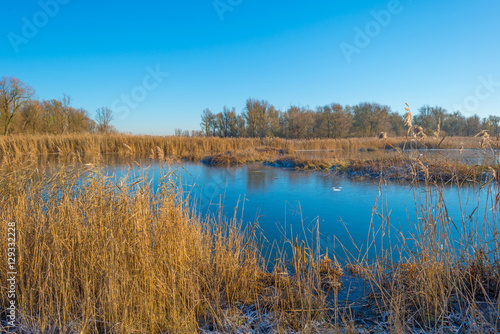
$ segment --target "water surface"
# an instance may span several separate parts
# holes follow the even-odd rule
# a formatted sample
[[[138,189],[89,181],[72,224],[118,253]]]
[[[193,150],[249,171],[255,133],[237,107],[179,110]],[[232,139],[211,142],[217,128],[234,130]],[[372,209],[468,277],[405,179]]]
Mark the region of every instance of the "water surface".
[[[372,239],[374,231],[378,233],[376,246],[380,249],[382,242],[380,238],[384,234],[383,243],[384,247],[397,245],[400,230],[406,236],[422,225],[421,213],[417,211],[420,204],[424,204],[430,193],[437,208],[438,193],[436,189],[430,190],[420,186],[414,187],[406,183],[381,181],[374,179],[357,179],[335,176],[327,172],[309,171],[273,167],[261,164],[253,164],[234,167],[214,167],[192,162],[177,163],[172,165],[143,161],[141,166],[117,164],[108,168],[108,172],[113,171],[119,178],[132,170],[132,174],[139,175],[145,170],[155,186],[162,172],[171,168],[179,174],[184,188],[202,215],[216,215],[221,207],[224,215],[232,217],[237,206],[237,217],[242,219],[245,224],[257,222],[263,234],[271,244],[274,240],[279,244],[293,236],[310,241],[317,232],[316,228],[319,224],[321,247],[341,258],[345,258],[345,253],[358,254],[358,248],[366,250],[368,241]],[[464,211],[466,220],[471,218],[470,223],[477,217],[487,217],[491,221],[492,212],[485,209],[488,193],[486,189],[477,190],[478,187],[446,185],[442,187],[443,200],[450,217],[456,225],[457,229],[461,229]]]

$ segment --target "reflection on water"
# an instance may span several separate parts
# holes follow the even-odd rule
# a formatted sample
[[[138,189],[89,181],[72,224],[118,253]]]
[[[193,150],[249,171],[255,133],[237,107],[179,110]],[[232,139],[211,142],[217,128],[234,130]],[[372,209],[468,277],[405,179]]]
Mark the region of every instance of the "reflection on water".
[[[406,183],[389,182],[381,187],[379,180],[362,180],[332,176],[326,172],[294,170],[255,164],[233,167],[213,167],[191,162],[182,162],[182,169],[179,164],[171,168],[179,169],[183,185],[189,193],[201,214],[216,214],[221,204],[224,215],[233,217],[235,206],[239,206],[238,217],[242,217],[245,223],[257,221],[265,236],[271,242],[276,241],[280,244],[292,235],[311,240],[318,222],[321,235],[321,245],[323,249],[328,248],[330,254],[334,252],[338,258],[344,258],[346,251],[352,254],[358,253],[355,244],[363,251],[367,249],[367,239],[373,235],[373,227],[380,237],[384,233],[383,241],[387,247],[390,240],[394,244],[399,231],[408,232],[420,224],[415,207],[415,198],[419,202],[425,201],[426,189],[412,188]],[[474,211],[474,203],[478,202],[478,196],[482,196],[480,202],[482,206],[477,209],[476,213],[483,213],[486,200],[485,190],[478,192],[470,187],[457,187],[447,185],[443,190],[443,196],[450,216],[457,225],[461,226],[462,219],[461,208],[470,214]],[[143,167],[147,165],[149,176],[156,183],[165,164],[147,162]],[[129,167],[116,164],[112,169],[119,176],[127,171]],[[389,220],[384,220],[381,216],[389,216]],[[140,170],[136,165],[134,169],[136,173]],[[380,247],[380,241],[376,245]]]
[[[271,243],[276,240],[280,246],[287,237],[296,236],[311,240],[318,222],[322,249],[328,248],[330,254],[334,253],[340,259],[344,258],[345,252],[356,254],[357,250],[354,244],[364,252],[367,247],[367,239],[373,237],[373,230],[377,231],[379,238],[384,233],[384,247],[391,241],[393,247],[399,230],[406,233],[420,225],[422,221],[417,218],[416,203],[424,202],[427,191],[418,187],[413,189],[407,183],[389,182],[381,186],[379,180],[363,180],[333,176],[327,172],[307,171],[273,167],[261,164],[254,164],[232,167],[214,167],[192,162],[174,163],[170,164],[154,162],[146,158],[129,160],[115,156],[103,156],[105,171],[119,179],[128,174],[130,181],[146,172],[154,186],[158,184],[161,173],[172,168],[179,174],[184,188],[201,215],[216,215],[220,207],[227,217],[233,217],[235,206],[238,206],[238,217],[242,217],[245,223],[257,221],[266,238]],[[485,216],[491,221],[492,210],[486,211],[487,189],[479,190],[468,186],[460,187],[446,185],[442,193],[449,215],[460,230],[462,223],[462,212],[466,213],[465,220],[474,212],[481,222]],[[499,193],[497,184],[493,195]],[[483,233],[493,233],[496,231],[486,231]],[[432,193],[437,196],[436,189]],[[481,205],[476,209],[477,202]],[[375,244],[380,247],[380,242]]]

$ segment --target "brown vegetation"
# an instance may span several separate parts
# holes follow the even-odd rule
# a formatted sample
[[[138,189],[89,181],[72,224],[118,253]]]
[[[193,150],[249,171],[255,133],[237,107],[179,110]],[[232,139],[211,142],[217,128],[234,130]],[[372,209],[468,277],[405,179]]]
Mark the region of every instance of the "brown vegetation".
[[[236,320],[244,307],[253,307],[258,314],[273,313],[272,324],[296,329],[305,328],[323,315],[326,290],[338,289],[341,272],[336,264],[305,246],[295,250],[294,267],[288,268],[286,259],[277,263],[274,272],[267,272],[268,265],[260,254],[254,227],[243,228],[237,218],[213,220],[197,216],[188,205],[173,174],[164,174],[158,190],[154,193],[146,176],[140,181],[111,180],[92,166],[81,171],[62,165],[48,173],[29,165],[12,164],[3,167],[0,177],[0,219],[4,222],[15,222],[17,250],[17,297],[20,332],[163,333],[194,333],[202,327],[233,332],[240,324]],[[1,304],[4,309],[8,303],[5,283],[8,271],[6,260],[0,264]],[[6,259],[7,238],[0,238],[1,255]],[[1,224],[0,231],[7,236],[7,224]]]
[[[139,157],[143,156],[161,160],[172,157],[199,160],[210,165],[228,165],[261,162],[279,166],[307,169],[319,169],[356,177],[381,177],[412,180],[416,177],[422,180],[424,172],[420,166],[424,166],[431,180],[449,181],[455,178],[461,181],[481,179],[489,166],[466,164],[462,162],[449,160],[444,157],[420,157],[405,150],[420,148],[500,148],[500,142],[484,136],[479,140],[471,137],[463,138],[445,137],[439,140],[431,137],[408,141],[405,137],[379,139],[373,138],[290,140],[275,138],[254,139],[248,138],[184,137],[141,136],[114,134],[105,135],[75,134],[73,135],[59,135],[5,136],[0,138],[0,153],[4,160],[13,160],[21,158],[39,159],[45,157],[56,156],[66,161],[97,161],[101,155],[112,154],[125,157]],[[326,151],[328,158],[308,158],[302,153],[309,150]],[[492,166],[495,170],[499,166]]]
[[[352,152],[366,149],[381,150],[386,149],[390,150],[408,148],[410,145],[405,137],[395,137],[379,140],[373,138],[323,139],[297,140],[289,140],[278,138],[235,138],[152,136],[140,135],[110,134],[104,135],[98,134],[70,134],[66,135],[26,135],[0,136],[0,155],[10,156],[63,154],[69,155],[74,154],[84,155],[111,154],[127,155],[136,154],[150,155],[151,150],[156,151],[158,146],[168,156],[200,159],[207,156],[232,151],[251,149],[307,150],[328,150]],[[411,142],[411,148],[448,148],[452,149],[471,148],[481,148],[481,142],[471,137],[447,137],[443,140],[428,138]],[[498,140],[490,140],[491,148],[500,148]]]
[[[394,333],[457,331],[487,333],[500,331],[500,254],[497,219],[500,200],[498,185],[499,166],[469,166],[436,159],[426,160],[415,151],[401,153],[399,148],[410,146],[402,138],[290,141],[279,139],[236,139],[101,135],[70,135],[62,136],[0,137],[0,149],[6,162],[0,166],[0,221],[16,222],[18,270],[17,278],[20,331],[53,333],[64,332],[126,333],[139,332],[196,332],[200,330],[226,332],[269,330],[306,332],[353,331],[360,327]],[[38,154],[72,158],[112,153],[128,157],[144,153],[162,161],[172,156],[206,158],[208,163],[229,164],[259,161],[304,169],[317,169],[363,177],[381,176],[381,194],[385,178],[396,177],[414,181],[416,223],[408,234],[393,236],[399,247],[377,249],[375,260],[363,254],[351,257],[344,271],[363,279],[371,289],[359,304],[364,311],[355,311],[356,305],[339,304],[337,298],[344,272],[338,263],[322,253],[319,247],[289,241],[285,246],[291,249],[292,257],[267,260],[262,255],[254,225],[246,228],[235,216],[230,219],[201,217],[190,208],[174,173],[165,173],[156,192],[152,190],[146,175],[140,180],[117,180],[104,176],[98,168],[89,166],[79,169],[63,164],[49,171],[29,161],[38,159]],[[473,205],[475,211],[462,213],[462,221],[451,221],[437,179],[460,185],[460,180],[474,180],[478,187],[488,189],[486,197]],[[440,141],[428,138],[411,142],[412,146],[482,145],[476,137]],[[367,244],[372,246],[387,230],[391,216],[376,205],[372,214],[382,218],[383,226],[374,226]],[[335,156],[330,159],[310,159],[300,155],[300,149],[328,149]],[[5,283],[1,284],[1,305],[4,310],[8,302]],[[6,282],[6,261],[0,264],[0,282]],[[5,259],[6,237],[0,240],[0,253]],[[7,225],[2,223],[0,232],[7,235]],[[485,204],[484,215],[476,208]],[[32,157],[26,162],[15,157]],[[486,145],[498,145],[492,140]]]
[[[476,212],[479,201],[475,202],[472,212],[461,211],[462,221],[451,220],[439,185],[431,183],[429,179],[425,177],[425,183],[414,184],[416,217],[417,224],[410,226],[410,233],[391,236],[402,246],[378,250],[376,261],[369,261],[363,256],[353,260],[349,267],[363,277],[372,288],[368,297],[372,310],[384,319],[387,330],[394,333],[432,332],[497,333],[500,329],[500,250],[498,242],[498,208],[500,204],[499,189],[492,176],[478,186],[488,189],[486,197],[481,200],[485,212],[491,211],[491,215],[484,216]],[[373,226],[372,239],[383,238],[384,231],[390,233],[388,228]],[[374,213],[389,224],[389,213],[377,209]]]

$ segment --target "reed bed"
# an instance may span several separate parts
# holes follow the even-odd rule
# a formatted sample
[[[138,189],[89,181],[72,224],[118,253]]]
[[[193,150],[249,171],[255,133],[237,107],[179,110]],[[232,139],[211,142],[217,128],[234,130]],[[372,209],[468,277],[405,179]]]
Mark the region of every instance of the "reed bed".
[[[340,175],[359,178],[374,178],[397,179],[412,181],[417,179],[421,181],[427,180],[443,182],[473,182],[487,178],[494,174],[496,181],[500,180],[500,165],[496,164],[470,164],[460,161],[453,161],[443,156],[425,157],[417,151],[404,152],[393,150],[374,150],[358,152],[334,151],[329,153],[327,158],[309,158],[291,150],[259,149],[248,149],[237,151],[230,151],[206,157],[201,160],[205,164],[220,166],[226,166],[259,162],[273,166],[309,170],[318,170],[325,171]],[[495,153],[489,152],[491,157],[495,158]]]
[[[158,187],[153,190],[147,174],[135,179],[117,179],[104,175],[100,167],[59,163],[51,170],[29,161],[7,160],[0,166],[0,232],[7,236],[7,222],[16,222],[18,327],[14,331],[30,333],[234,333],[285,332],[347,333],[365,332],[394,333],[495,333],[500,332],[500,241],[498,215],[500,211],[500,188],[498,184],[498,166],[467,166],[471,182],[477,193],[461,211],[460,221],[451,220],[441,189],[446,186],[434,177],[433,169],[446,162],[423,161],[416,150],[407,155],[396,149],[398,144],[376,139],[375,157],[371,159],[374,174],[379,172],[380,186],[365,251],[358,254],[346,254],[349,263],[342,268],[325,254],[319,243],[319,226],[310,243],[301,243],[292,236],[280,249],[288,248],[293,256],[268,260],[263,254],[262,240],[257,237],[257,226],[220,214],[202,218],[189,204],[189,194],[184,194],[175,172],[166,170]],[[82,148],[87,140],[94,140],[94,147],[100,154],[113,149],[124,155],[138,153],[139,147],[156,159],[164,160],[172,154],[166,147],[179,149],[180,155],[214,153],[221,154],[220,163],[259,161],[286,162],[300,168],[346,171],[355,164],[345,156],[327,161],[299,158],[294,150],[322,146],[326,141],[282,144],[288,141],[243,139],[145,137],[134,142],[130,136],[80,137]],[[385,169],[403,162],[416,200],[408,215],[409,233],[395,232],[389,210],[384,199]],[[62,156],[77,148],[74,140],[43,137],[2,138],[2,149],[9,154],[26,154],[27,148],[52,147]],[[347,304],[340,304],[337,297],[344,273],[361,278],[369,288],[362,300]],[[6,291],[7,262],[0,263],[1,310],[0,321],[5,325],[5,311],[9,302]],[[454,164],[450,164],[448,182],[461,186],[463,172]],[[6,258],[7,238],[0,238],[0,255]],[[399,143],[404,147],[419,147],[421,141]],[[389,142],[393,150],[389,159],[382,151]],[[366,149],[370,139],[363,139],[363,146],[355,147]],[[358,168],[366,168],[367,162],[362,160]],[[242,153],[233,160],[232,151]]]
[[[200,159],[209,155],[220,154],[225,152],[261,148],[266,148],[288,150],[340,150],[351,151],[371,149],[414,148],[482,148],[483,140],[478,138],[464,137],[428,138],[408,143],[407,138],[403,137],[378,139],[374,138],[320,139],[300,140],[290,140],[278,138],[227,138],[205,137],[171,137],[117,134],[102,135],[96,134],[71,134],[67,135],[24,135],[4,136],[0,137],[0,155],[9,156],[29,155],[33,156],[46,155],[64,155],[94,156],[100,154],[117,154],[125,156],[156,153],[158,148],[167,156],[175,156],[185,158]],[[488,144],[498,148],[498,140],[493,140]]]
[[[328,259],[304,246],[295,253],[294,266],[279,265],[270,273],[259,248],[254,226],[242,227],[243,223],[236,218],[202,218],[187,205],[188,197],[182,191],[174,172],[166,171],[157,189],[152,189],[147,175],[133,180],[117,180],[103,174],[100,168],[87,167],[83,170],[71,165],[60,164],[53,170],[40,169],[35,165],[13,163],[2,166],[0,177],[0,221],[16,223],[18,327],[11,330],[18,332],[36,333],[193,333],[202,330],[233,332],[246,325],[266,328],[303,330],[322,317],[326,289],[337,286],[341,271]],[[6,260],[0,263],[2,325],[5,318],[5,311],[9,303],[6,283],[8,270]],[[243,323],[244,310],[252,309],[255,318]],[[6,257],[7,238],[0,238],[1,256]],[[1,223],[1,234],[7,235],[7,224]],[[270,319],[256,323],[255,319]],[[290,263],[285,258],[279,263]]]
[[[425,178],[425,182],[416,182],[412,184],[416,205],[408,219],[414,222],[407,233],[395,232],[389,211],[384,202],[383,183],[381,179],[381,190],[373,215],[382,221],[381,226],[372,225],[366,251],[354,257],[347,267],[349,272],[362,277],[370,286],[370,293],[365,297],[370,309],[378,320],[379,327],[390,333],[498,333],[500,329],[500,240],[498,215],[500,211],[500,188],[492,174],[489,179],[477,183],[476,191],[483,189],[483,195],[466,201],[472,206],[461,208],[461,221],[451,220],[442,191],[443,185],[431,182],[429,178]],[[375,244],[384,245],[375,250],[377,257],[368,260],[367,254]]]

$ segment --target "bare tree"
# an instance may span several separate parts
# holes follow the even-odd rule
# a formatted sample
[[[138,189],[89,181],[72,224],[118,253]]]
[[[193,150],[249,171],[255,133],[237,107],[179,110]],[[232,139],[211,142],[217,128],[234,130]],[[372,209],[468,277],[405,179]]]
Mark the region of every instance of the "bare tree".
[[[34,100],[30,100],[28,103],[24,104],[22,108],[20,109],[19,114],[21,116],[22,124],[21,129],[23,133],[36,133],[40,128],[43,121],[43,109],[42,104],[38,101]]]
[[[262,138],[269,135],[269,110],[270,106],[268,102],[263,100],[261,101],[254,99],[248,99],[246,103],[246,110],[244,114],[245,119],[247,126],[247,135],[250,137],[258,137]]]
[[[34,91],[32,87],[20,81],[14,77],[4,77],[0,81],[0,116],[4,124],[4,135],[7,135],[12,124],[14,117],[20,108],[31,99],[34,94]]]
[[[106,107],[103,107],[96,110],[96,116],[97,128],[99,132],[107,133],[110,132],[111,128],[110,124],[113,119],[112,110]]]
[[[211,136],[215,135],[215,117],[211,111],[208,108],[203,110],[202,117],[201,125],[202,131],[205,136]]]

